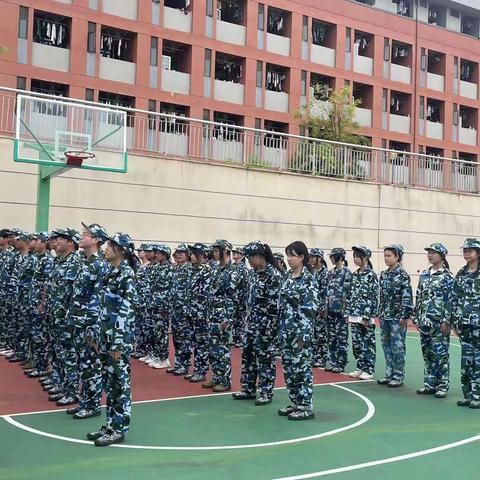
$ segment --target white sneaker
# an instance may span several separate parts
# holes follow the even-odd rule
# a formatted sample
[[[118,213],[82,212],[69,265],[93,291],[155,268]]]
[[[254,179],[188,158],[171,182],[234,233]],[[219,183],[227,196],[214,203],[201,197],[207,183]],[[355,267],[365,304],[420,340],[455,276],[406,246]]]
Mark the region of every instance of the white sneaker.
[[[1,349],[0,351],[0,355],[6,355],[6,352],[9,350],[5,349]]]
[[[141,362],[145,362],[151,357],[148,355],[146,355],[138,359]]]
[[[171,367],[171,363],[170,363],[169,359],[165,359],[167,360],[164,360],[164,368],[168,368]]]
[[[155,368],[163,369],[165,368],[169,368],[171,366],[169,360],[167,359],[165,360],[159,360],[156,364],[160,366],[155,366]]]
[[[148,365],[149,365],[156,362],[157,361],[159,360],[156,357],[152,356],[151,356],[144,362]]]
[[[362,372],[360,370],[356,370],[348,374],[350,376],[348,377],[355,378],[359,378],[361,376]]]
[[[359,376],[358,378],[361,380],[369,380],[373,379],[373,375],[369,374],[365,372],[362,372]]]

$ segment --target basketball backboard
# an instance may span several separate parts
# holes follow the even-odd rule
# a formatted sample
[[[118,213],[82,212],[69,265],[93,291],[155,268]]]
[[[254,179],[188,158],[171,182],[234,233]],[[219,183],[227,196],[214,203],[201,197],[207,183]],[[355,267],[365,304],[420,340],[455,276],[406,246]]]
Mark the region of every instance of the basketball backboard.
[[[75,167],[85,169],[125,173],[127,169],[127,136],[130,132],[127,126],[127,111],[72,102],[67,99],[61,100],[24,95],[18,95],[17,100],[16,135],[14,161],[57,167]]]

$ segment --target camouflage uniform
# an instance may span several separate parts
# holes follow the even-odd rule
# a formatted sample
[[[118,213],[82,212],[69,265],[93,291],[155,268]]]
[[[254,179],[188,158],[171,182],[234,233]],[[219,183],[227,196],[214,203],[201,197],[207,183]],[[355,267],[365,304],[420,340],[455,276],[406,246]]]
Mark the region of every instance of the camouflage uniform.
[[[246,303],[248,292],[248,288],[249,272],[245,260],[241,260],[238,265],[234,264],[238,281],[238,286],[237,303],[235,311],[232,330],[233,342],[234,345],[241,345],[243,340],[245,328],[246,307]],[[243,248],[236,248],[232,253],[237,252],[243,255]]]
[[[451,322],[458,332],[461,343],[461,380],[463,393],[465,401],[460,401],[458,405],[469,405],[476,408],[480,408],[480,277],[479,270],[470,273],[468,264],[457,273],[452,294],[452,303]],[[475,248],[480,254],[480,240],[470,238],[465,241],[463,248]]]
[[[128,432],[131,418],[131,377],[130,356],[133,350],[134,334],[134,305],[136,293],[134,272],[125,260],[118,266],[110,270],[105,279],[105,288],[101,303],[99,323],[100,327],[99,344],[100,357],[102,362],[103,383],[107,396],[106,414],[108,431],[124,435]],[[132,253],[135,246],[128,235],[117,233],[110,239]],[[119,361],[113,361],[111,351],[120,351]]]
[[[230,338],[235,308],[237,303],[238,287],[238,281],[235,266],[230,262],[224,265],[218,265],[215,269],[213,273],[210,293],[211,297],[210,326],[210,348],[209,357],[212,374],[212,381],[214,385],[220,385],[226,388],[231,388],[231,359]],[[215,247],[220,247],[227,251],[231,251],[231,244],[225,240],[217,240],[214,244]],[[221,328],[222,323],[226,324],[226,329]]]
[[[254,270],[250,277],[249,288],[247,300],[247,318],[242,356],[242,370],[241,383],[242,391],[249,395],[255,395],[257,387],[257,377],[260,397],[271,399],[273,395],[273,391],[276,375],[275,340],[278,335],[278,298],[283,279],[277,268],[267,263],[265,270]],[[246,255],[255,255],[255,243],[247,245],[245,249]]]
[[[18,253],[13,247],[7,247],[1,251],[0,256],[0,347],[13,350],[14,346],[13,333],[14,333],[12,309],[13,302],[11,277],[14,269]],[[5,230],[3,236],[8,237],[12,232]]]
[[[313,271],[314,278],[318,287],[319,297],[319,310],[315,321],[313,351],[313,363],[314,367],[325,367],[328,359],[328,349],[326,323],[325,312],[326,314],[326,296],[327,288],[328,270],[325,265],[321,265],[320,269]],[[312,248],[309,253],[310,256],[314,256],[322,258],[324,257],[324,252],[319,248]]]
[[[55,351],[56,360],[60,369],[59,374],[62,389],[66,398],[73,398],[77,397],[79,380],[77,358],[71,352],[75,352],[74,331],[72,318],[69,317],[69,310],[74,292],[74,284],[82,268],[82,261],[78,252],[74,251],[66,256],[61,256],[58,260],[57,266],[52,273],[52,279],[50,292],[52,305],[51,306],[56,340]],[[72,229],[68,229],[64,231],[54,231],[54,234],[71,239],[78,245],[80,240],[80,236],[78,232]]]
[[[348,347],[348,324],[345,317],[345,308],[346,294],[352,279],[352,275],[349,269],[345,266],[338,268],[333,268],[328,272],[327,283],[326,306],[326,326],[328,346],[328,360],[332,369],[342,371],[345,369],[347,363]],[[335,248],[331,253],[335,252]]]
[[[146,337],[147,304],[150,293],[150,286],[149,281],[150,263],[140,266],[136,273],[136,289],[137,293],[135,305],[135,353],[137,358],[142,357],[147,354]],[[148,251],[152,250],[151,245],[145,243],[140,245],[139,251]]]
[[[357,370],[371,375],[374,373],[376,357],[375,318],[377,315],[378,305],[379,285],[377,275],[368,265],[363,271],[358,270],[353,273],[350,287],[347,293],[346,304],[346,313],[349,317],[350,326],[352,334],[352,348],[356,363]],[[370,250],[365,247],[354,247],[353,250],[362,248],[368,259],[371,255]],[[369,322],[368,328],[364,325],[364,320]]]
[[[45,301],[46,303],[46,284],[53,268],[54,263],[53,256],[47,249],[42,255],[38,255],[38,259],[33,274],[30,292],[30,302],[32,310],[31,336],[33,360],[35,365],[35,369],[39,372],[46,372],[48,368],[48,345],[49,341],[46,321]],[[36,238],[46,242],[49,236],[44,232],[37,235]]]
[[[169,353],[169,344],[170,300],[169,295],[171,290],[173,274],[173,268],[169,261],[165,261],[155,263],[151,272],[151,296],[150,300],[151,304],[149,317],[153,318],[154,328],[153,354],[161,361],[168,361]],[[167,245],[162,244],[153,246],[156,251],[162,252],[169,258],[171,251]]]
[[[204,377],[208,371],[209,343],[209,334],[208,313],[210,285],[212,277],[212,269],[207,263],[200,265],[193,265],[188,290],[188,316],[191,320],[193,329],[193,343],[194,361],[193,376],[200,377]],[[191,251],[199,250],[204,253],[206,248],[201,244],[189,245]]]
[[[386,270],[381,273],[379,283],[380,287],[379,306],[379,312],[382,346],[384,351],[386,366],[385,378],[391,380],[395,380],[402,383],[405,375],[405,356],[406,350],[405,346],[406,328],[400,327],[400,320],[411,318],[413,313],[413,297],[410,278],[406,271],[398,264],[393,270]],[[401,246],[393,246],[393,248],[401,248]]]
[[[285,381],[292,406],[296,409],[311,412],[313,407],[312,399],[313,395],[312,346],[315,320],[319,307],[319,297],[317,285],[313,276],[305,266],[300,277],[293,278],[290,271],[279,292],[278,314],[279,322],[279,336]],[[304,342],[301,347],[299,341]]]
[[[102,375],[100,358],[95,348],[88,343],[88,337],[97,344],[100,332],[99,316],[100,312],[100,303],[103,293],[105,278],[109,270],[108,265],[100,253],[96,252],[85,259],[75,281],[71,303],[68,313],[69,321],[73,327],[74,349],[72,360],[73,365],[77,364],[79,368],[81,388],[81,394],[79,398],[79,404],[80,410],[91,411],[99,411],[102,392]],[[102,241],[106,241],[106,232],[99,226],[94,224],[87,227],[96,238]]]

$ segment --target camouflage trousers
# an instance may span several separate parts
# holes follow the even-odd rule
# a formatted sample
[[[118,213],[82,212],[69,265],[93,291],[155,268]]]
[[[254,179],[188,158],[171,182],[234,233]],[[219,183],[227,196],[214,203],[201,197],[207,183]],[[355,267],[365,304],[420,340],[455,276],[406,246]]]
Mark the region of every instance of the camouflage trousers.
[[[29,332],[31,320],[31,309],[29,303],[17,301],[13,310],[14,326],[14,347],[16,355],[23,358],[27,358],[30,354],[29,341]]]
[[[275,344],[273,338],[259,335],[258,332],[252,333],[247,330],[244,338],[242,356],[241,385],[242,391],[250,395],[255,394],[257,389],[257,378],[258,380],[258,388],[259,392],[262,397],[272,398],[276,375],[276,367]]]
[[[63,383],[63,379],[64,373],[63,368],[63,364],[61,360],[61,348],[59,340],[59,333],[57,328],[54,323],[54,320],[51,314],[47,311],[46,320],[46,329],[48,333],[47,339],[48,343],[48,348],[50,361],[52,369],[50,378],[56,386],[62,387]]]
[[[33,361],[36,369],[42,372],[46,372],[48,368],[48,341],[45,323],[46,323],[46,315],[38,313],[38,306],[34,305],[32,313],[30,329],[30,342]]]
[[[356,359],[356,366],[357,370],[367,373],[371,375],[374,373],[376,357],[376,348],[375,325],[370,325],[366,328],[363,324],[357,323],[351,323],[350,325],[352,337],[352,346],[354,358]]]
[[[301,410],[312,410],[313,406],[313,390],[312,353],[312,346],[310,342],[300,347],[297,340],[294,336],[280,332],[280,342],[282,353],[282,361],[285,381],[291,404]]]
[[[169,359],[169,317],[167,311],[158,310],[155,314],[156,321],[155,326],[154,340],[153,347],[153,354],[158,358],[163,361]]]
[[[154,311],[149,309],[146,313],[141,324],[142,334],[140,338],[141,346],[141,352],[147,355],[153,355],[155,347],[156,341],[156,315]]]
[[[74,327],[74,331],[73,338],[78,360],[80,386],[79,401],[79,405],[82,409],[91,410],[99,410],[102,393],[102,365],[99,353],[87,343],[86,327]]]
[[[193,373],[194,375],[205,376],[208,371],[209,365],[208,361],[209,357],[209,329],[208,322],[204,315],[202,316],[193,317],[193,348],[194,360]]]
[[[332,312],[327,314],[326,321],[326,327],[328,347],[328,360],[331,366],[337,368],[344,370],[347,364],[348,348],[348,324],[342,312]]]
[[[135,323],[134,327],[135,341],[135,352],[144,355],[146,354],[146,338],[145,334],[146,332],[145,328],[146,320],[146,311],[143,309],[136,309],[135,314]]]
[[[12,304],[10,300],[6,296],[2,296],[0,299],[0,347],[5,348],[13,349],[15,344],[14,340],[15,336],[15,328],[13,319]]]
[[[61,380],[63,381],[61,386],[65,395],[69,397],[78,397],[79,377],[79,361],[74,338],[74,326],[66,325],[64,321],[56,325],[58,340],[58,346],[56,354],[62,371]]]
[[[113,361],[109,351],[103,345],[100,357],[102,369],[103,386],[106,392],[106,414],[107,428],[124,435],[128,432],[131,419],[131,384],[130,349],[123,349],[118,361]]]
[[[174,348],[175,350],[175,368],[181,371],[187,372],[189,370],[191,361],[192,353],[193,329],[191,319],[179,312],[173,312],[172,316],[171,327]]]
[[[237,345],[242,344],[245,332],[245,323],[246,311],[245,302],[241,302],[237,307],[234,314],[233,321],[232,336],[233,334],[233,343]]]
[[[328,346],[327,337],[326,318],[317,317],[315,321],[314,328],[314,338],[312,347],[313,349],[313,361],[314,365],[318,365],[322,367],[325,367],[328,357]]]
[[[405,360],[406,350],[405,341],[407,329],[400,326],[400,320],[396,319],[381,319],[380,323],[381,335],[381,341],[384,352],[386,365],[385,376],[387,378],[393,380],[403,381],[405,376]]]
[[[450,373],[449,364],[449,346],[450,340],[449,336],[445,336],[441,333],[440,326],[429,327],[429,326],[419,329],[420,334],[421,346],[424,363],[424,386],[438,391],[448,391],[449,387],[449,377]]]
[[[209,360],[212,372],[212,381],[217,385],[222,385],[226,387],[231,387],[231,357],[230,334],[229,328],[221,331],[219,323],[210,323],[210,341]]]
[[[480,326],[461,325],[459,329],[461,344],[461,381],[464,397],[471,400],[480,401]]]

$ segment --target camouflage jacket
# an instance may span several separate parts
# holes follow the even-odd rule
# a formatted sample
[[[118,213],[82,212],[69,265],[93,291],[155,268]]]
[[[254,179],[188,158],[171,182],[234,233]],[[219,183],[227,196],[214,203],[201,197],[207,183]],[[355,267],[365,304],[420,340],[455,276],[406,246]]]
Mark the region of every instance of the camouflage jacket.
[[[117,268],[111,268],[105,279],[105,287],[101,302],[99,323],[100,327],[100,351],[104,353],[116,350],[120,351],[124,351],[132,348],[134,337],[134,323],[135,319],[134,308],[134,303],[136,295],[135,286],[135,273],[124,260]]]
[[[219,324],[224,322],[230,324],[233,320],[235,309],[237,303],[238,287],[238,281],[235,268],[231,262],[224,265],[218,265],[213,272],[210,291],[211,299],[210,303],[211,323]]]
[[[190,279],[192,272],[192,265],[188,262],[182,265],[178,265],[173,268],[170,290],[170,312],[173,314],[178,314],[187,315],[188,313],[187,302]]]
[[[194,319],[192,320],[206,320],[208,317],[209,295],[213,273],[211,267],[207,264],[196,266],[192,266],[192,268],[188,290],[188,296],[187,303],[188,315]]]
[[[349,289],[352,278],[352,275],[348,267],[344,266],[340,268],[334,268],[328,271],[326,293],[326,308],[329,313],[337,313],[344,312],[346,301],[346,295]]]
[[[12,276],[12,281],[14,286],[15,298],[22,303],[29,303],[29,293],[36,262],[36,255],[32,253],[26,253],[28,254],[18,256]]]
[[[346,315],[362,317],[362,320],[371,320],[378,315],[379,283],[376,274],[369,266],[362,271],[358,270],[353,273],[349,290],[346,299]]]
[[[77,276],[74,283],[72,298],[68,313],[70,319],[73,325],[80,328],[90,326],[98,334],[99,329],[97,324],[100,311],[100,303],[103,293],[105,278],[109,270],[109,266],[99,253],[96,253],[83,260]]]
[[[235,265],[236,273],[238,281],[238,293],[237,298],[239,305],[244,305],[247,299],[248,293],[249,271],[245,263],[246,262],[241,262],[237,265]]]
[[[268,264],[264,270],[253,270],[250,276],[247,304],[246,331],[252,334],[258,333],[271,336],[277,334],[278,312],[278,299],[283,280],[281,273],[272,264]]]
[[[46,295],[47,283],[53,268],[54,262],[52,254],[48,250],[43,254],[38,256],[37,261],[33,275],[30,290],[30,303],[37,308],[42,301],[46,301]]]
[[[414,323],[424,327],[431,327],[438,326],[443,322],[449,324],[451,315],[451,295],[455,281],[453,276],[450,271],[444,268],[434,272],[429,268],[420,275],[418,286],[416,292],[416,296],[414,316]]]
[[[147,306],[152,309],[168,312],[170,307],[170,293],[172,284],[173,272],[172,266],[168,261],[163,263],[155,263],[150,272],[150,293],[147,297]]]
[[[52,273],[51,284],[49,290],[49,300],[51,304],[51,314],[53,315],[55,323],[68,324],[67,312],[70,306],[74,291],[74,283],[82,267],[82,262],[77,252],[73,252],[65,257],[58,257],[55,268]]]
[[[18,251],[11,247],[9,247],[3,251],[2,261],[0,265],[0,295],[4,295],[11,298],[13,297],[14,289],[14,285],[12,276],[15,269],[16,262],[19,257]]]
[[[328,282],[328,270],[324,265],[318,270],[314,271],[313,275],[315,280],[318,287],[319,295],[319,312],[325,312],[326,310],[327,280]]]
[[[279,323],[279,334],[280,338],[294,340],[292,339],[301,340],[306,343],[312,341],[314,324],[317,314],[319,306],[319,295],[317,285],[314,277],[305,266],[301,276],[293,279],[291,270],[283,283],[279,293],[278,311]]]
[[[468,272],[468,266],[464,266],[456,275],[451,298],[452,305],[451,310],[451,324],[457,328],[462,325],[466,325],[480,327],[480,276],[479,272]]]
[[[135,308],[137,312],[146,310],[148,301],[151,296],[151,272],[153,265],[150,263],[142,266],[137,270],[135,278],[136,282],[136,288],[137,294],[135,304]]]
[[[378,316],[385,320],[392,320],[411,319],[413,312],[413,296],[410,278],[406,271],[399,265],[392,270],[386,270],[381,273],[379,282],[380,286],[379,307]]]

